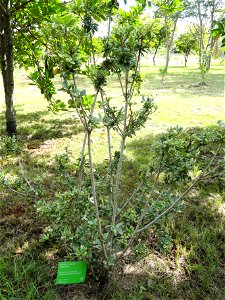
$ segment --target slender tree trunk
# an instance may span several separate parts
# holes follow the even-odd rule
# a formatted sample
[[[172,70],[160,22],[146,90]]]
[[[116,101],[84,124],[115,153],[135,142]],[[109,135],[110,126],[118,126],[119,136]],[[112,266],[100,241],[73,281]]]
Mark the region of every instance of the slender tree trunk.
[[[187,55],[185,55],[185,67],[187,67],[187,63],[188,59]]]
[[[209,70],[211,66],[212,55],[213,49],[215,45],[215,38],[213,37],[211,37],[211,39],[209,47],[210,51],[209,49],[209,54],[207,55],[207,59],[206,66],[207,70]]]
[[[215,39],[210,33],[209,41],[207,47],[208,52],[207,57],[206,66],[207,70],[209,70],[211,66],[211,62],[213,49],[215,44]],[[212,1],[212,5],[210,15],[211,20],[210,31],[211,33],[211,29],[212,31],[214,25],[215,11],[215,5],[216,5],[215,1],[216,0]]]
[[[169,33],[168,24],[168,20],[167,16],[165,16],[165,20],[166,36],[166,61],[164,69],[165,73],[167,72],[169,61]]]
[[[155,67],[156,64],[155,60],[159,47],[159,45],[158,45],[155,50],[155,52],[153,56],[153,63]]]
[[[172,31],[171,36],[169,35],[168,28],[167,19],[168,21],[167,16],[165,20],[166,24],[166,38],[167,42],[166,43],[167,47],[166,52],[166,61],[164,69],[164,71],[166,74],[168,69],[170,57],[172,45],[173,44],[174,36],[176,28],[178,17],[176,17],[175,21],[174,19],[174,23]]]
[[[7,1],[1,1],[2,3],[0,7],[0,51],[1,69],[3,81],[5,96],[6,111],[5,115],[6,119],[6,130],[9,135],[13,135],[16,134],[16,117],[15,110],[13,106],[14,79],[13,74],[13,53],[12,32],[10,22],[10,1],[6,0]]]
[[[198,17],[199,21],[200,41],[199,39],[199,62],[201,74],[202,79],[202,83],[205,84],[205,70],[206,54],[204,40],[203,23],[202,17],[201,4],[199,0],[197,0]]]
[[[100,240],[104,257],[107,262],[107,255],[105,247],[103,234],[102,229],[101,221],[100,217],[98,199],[97,201],[96,186],[95,179],[93,162],[92,158],[91,139],[91,131],[85,131],[87,132],[88,146],[89,163],[90,167],[90,173],[92,185],[92,195],[95,207],[96,218],[98,226],[98,231],[100,238]],[[88,128],[85,129],[88,130]]]
[[[187,65],[188,57],[190,53],[190,51],[188,50],[186,50],[185,55],[185,68]]]

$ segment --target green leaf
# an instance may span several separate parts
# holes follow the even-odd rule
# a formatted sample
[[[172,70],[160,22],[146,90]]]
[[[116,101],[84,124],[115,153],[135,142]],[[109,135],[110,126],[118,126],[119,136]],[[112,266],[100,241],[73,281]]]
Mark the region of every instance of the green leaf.
[[[70,14],[68,14],[64,16],[63,19],[63,24],[66,26],[71,26],[75,24],[76,22],[76,18],[75,20],[74,15]]]
[[[213,28],[211,32],[212,36],[217,37],[219,34],[220,36],[220,30],[218,28],[214,28],[214,30]]]
[[[73,100],[71,98],[70,100],[69,98],[68,103],[69,108],[75,108],[75,105]]]
[[[83,90],[80,92],[80,96],[85,96],[86,94],[86,90]]]
[[[225,129],[225,124],[222,120],[218,120],[217,124],[224,129]]]

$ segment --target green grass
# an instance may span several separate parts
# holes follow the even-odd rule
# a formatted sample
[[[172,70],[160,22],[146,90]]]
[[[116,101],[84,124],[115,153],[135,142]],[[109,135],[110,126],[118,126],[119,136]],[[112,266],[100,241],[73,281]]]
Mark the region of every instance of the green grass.
[[[46,261],[40,258],[34,258],[30,256],[22,256],[18,255],[10,256],[5,255],[0,261],[1,270],[0,277],[1,284],[0,285],[0,299],[21,300],[30,300],[41,299],[45,300],[54,299],[61,299],[55,286],[53,281],[51,272],[46,270]]]
[[[66,148],[74,164],[79,155],[84,133],[82,127],[76,118],[71,117],[71,112],[54,114],[47,110],[47,104],[35,86],[29,84],[24,72],[20,71],[16,75],[15,103],[18,125],[18,141],[10,153],[5,141],[1,138],[0,167],[1,174],[7,177],[7,183],[0,182],[0,250],[1,254],[0,265],[0,299],[50,299],[95,299],[95,287],[88,284],[83,286],[59,287],[55,286],[56,266],[62,255],[47,245],[40,244],[39,239],[45,225],[36,213],[35,204],[38,199],[52,199],[55,193],[66,190],[67,186],[63,181],[55,160],[56,155],[64,153]],[[201,184],[187,197],[180,213],[170,215],[163,221],[164,243],[173,240],[164,253],[159,251],[159,240],[154,230],[149,233],[148,252],[146,257],[125,265],[125,274],[116,279],[116,288],[110,294],[116,299],[225,299],[224,278],[225,229],[224,205],[225,195],[223,182],[216,181]],[[125,184],[124,193],[128,193],[134,186],[138,178],[138,172],[151,162],[153,145],[159,133],[171,126],[197,127],[203,130],[216,124],[218,120],[224,120],[224,67],[215,61],[208,76],[208,87],[194,87],[200,80],[197,65],[192,65],[188,67],[172,66],[163,82],[158,71],[159,68],[143,64],[143,94],[152,96],[159,108],[136,137],[129,140],[126,148],[125,173],[124,180]],[[105,148],[106,131],[100,128],[93,133],[92,140],[96,165],[99,169],[108,157]],[[115,104],[122,100],[122,95],[115,77],[111,77],[106,93],[116,98]],[[0,105],[0,134],[4,138],[4,106],[3,101]],[[89,82],[80,77],[80,84],[91,91]],[[114,133],[112,137],[114,150],[118,148],[118,138]],[[22,150],[20,155],[21,167],[15,154],[15,147],[19,152],[19,146]],[[23,179],[24,175],[36,191],[35,195]],[[27,245],[20,255],[16,253],[18,247],[22,248]],[[77,169],[72,166],[71,173]],[[1,90],[1,100],[3,95]]]

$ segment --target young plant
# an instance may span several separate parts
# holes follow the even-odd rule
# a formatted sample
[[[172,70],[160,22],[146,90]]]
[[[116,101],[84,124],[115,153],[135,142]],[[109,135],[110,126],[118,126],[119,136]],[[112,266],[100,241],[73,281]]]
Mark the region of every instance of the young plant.
[[[125,184],[123,180],[124,163],[124,155],[127,139],[133,137],[144,124],[156,108],[151,97],[140,97],[139,101],[133,97],[136,90],[139,94],[141,85],[140,62],[141,58],[149,48],[151,29],[140,24],[139,17],[142,8],[138,7],[132,9],[127,14],[121,11],[117,14],[117,1],[96,1],[78,1],[70,7],[70,13],[64,16],[58,16],[54,17],[51,24],[47,24],[42,32],[43,39],[48,38],[48,45],[42,56],[45,60],[36,64],[37,70],[32,76],[33,80],[42,90],[49,103],[51,109],[55,111],[67,108],[75,110],[85,131],[77,179],[72,179],[66,192],[58,193],[50,203],[40,199],[37,205],[39,213],[48,220],[49,225],[45,230],[42,240],[52,240],[76,258],[88,260],[93,275],[103,284],[107,282],[111,271],[115,269],[128,250],[133,250],[140,239],[144,237],[147,229],[172,210],[176,205],[191,189],[199,181],[200,177],[196,178],[192,184],[178,196],[173,195],[167,192],[160,192],[158,186],[161,170],[161,162],[156,171],[150,169],[141,180],[140,184],[128,196],[123,192]],[[94,161],[94,146],[92,139],[93,133],[97,131],[100,126],[106,129],[107,135],[106,147],[108,154],[108,162],[102,170]],[[108,78],[112,76],[117,79],[123,98],[115,103],[107,94],[106,89]],[[61,90],[69,96],[67,104],[63,101],[56,99],[56,88],[52,80],[54,73],[60,75],[62,86]],[[104,20],[108,15],[108,35],[96,42],[94,35],[100,20]],[[88,92],[78,85],[80,76],[86,76],[92,83],[92,93]],[[112,130],[120,140],[120,146],[113,154],[112,150]],[[102,49],[101,62],[97,64],[96,52]],[[219,148],[206,169],[210,167],[218,153]],[[88,158],[88,169],[84,162],[85,152]],[[113,16],[115,25],[111,30],[111,20]]]

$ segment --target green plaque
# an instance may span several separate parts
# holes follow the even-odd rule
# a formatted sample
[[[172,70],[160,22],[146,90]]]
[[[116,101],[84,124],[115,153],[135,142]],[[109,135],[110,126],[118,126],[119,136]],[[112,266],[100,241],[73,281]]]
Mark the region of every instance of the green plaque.
[[[69,284],[80,283],[84,282],[86,277],[87,263],[85,262],[60,262],[58,265],[58,271],[56,280],[56,284]]]

